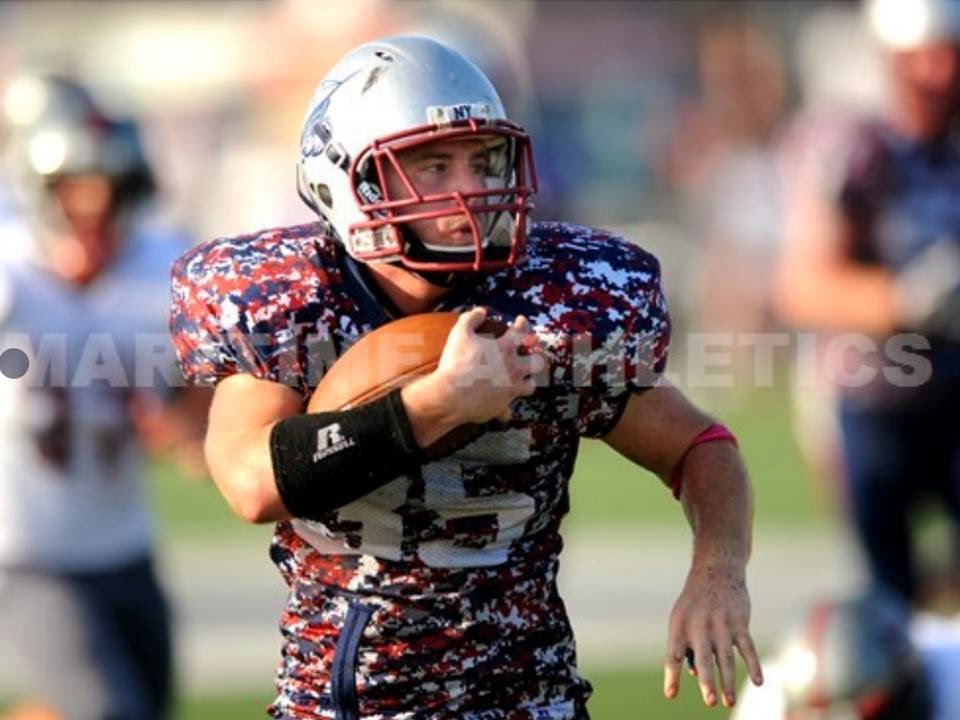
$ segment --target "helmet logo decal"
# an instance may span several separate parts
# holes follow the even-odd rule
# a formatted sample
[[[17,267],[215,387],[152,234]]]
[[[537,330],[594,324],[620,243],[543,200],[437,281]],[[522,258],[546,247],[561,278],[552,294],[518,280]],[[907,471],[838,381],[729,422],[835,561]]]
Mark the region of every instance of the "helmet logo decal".
[[[489,121],[492,117],[492,111],[490,105],[486,103],[463,103],[449,106],[431,106],[427,108],[427,117],[428,123],[443,126],[448,126],[454,122],[473,119],[485,121]]]
[[[329,125],[326,121],[326,117],[332,95],[360,71],[356,71],[341,80],[328,80],[321,83],[320,90],[327,92],[310,113],[304,125],[305,129],[301,138],[301,154],[305,157],[316,157],[323,153],[331,137],[331,130]]]

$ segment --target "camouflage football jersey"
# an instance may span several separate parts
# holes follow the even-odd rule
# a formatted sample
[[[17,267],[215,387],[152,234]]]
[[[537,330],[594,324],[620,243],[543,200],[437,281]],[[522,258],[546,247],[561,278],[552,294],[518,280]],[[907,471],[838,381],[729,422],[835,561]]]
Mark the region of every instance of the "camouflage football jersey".
[[[436,310],[463,310],[481,304],[505,322],[526,315],[544,348],[546,361],[535,395],[516,401],[511,423],[490,422],[486,433],[462,449],[314,521],[296,520],[277,524],[271,554],[291,590],[281,625],[284,640],[274,717],[542,719],[583,718],[590,685],[578,675],[571,628],[556,586],[561,520],[568,510],[568,486],[581,436],[602,436],[614,426],[630,392],[649,387],[664,368],[669,340],[669,322],[655,257],[609,233],[567,224],[541,223],[531,227],[526,259],[516,267],[480,277],[446,297]],[[306,399],[323,372],[353,341],[391,319],[360,267],[316,224],[215,241],[189,252],[173,268],[172,332],[185,377],[200,384],[241,372],[292,386]],[[324,483],[350,480],[318,477],[318,492]]]

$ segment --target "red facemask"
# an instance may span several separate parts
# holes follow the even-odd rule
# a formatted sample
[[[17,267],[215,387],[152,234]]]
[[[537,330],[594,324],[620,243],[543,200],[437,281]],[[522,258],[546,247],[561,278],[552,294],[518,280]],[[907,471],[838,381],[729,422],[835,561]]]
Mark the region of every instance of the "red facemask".
[[[467,119],[444,125],[430,124],[378,139],[356,157],[350,170],[356,201],[368,220],[350,225],[349,238],[355,257],[365,263],[399,255],[399,262],[408,269],[419,271],[492,271],[514,265],[525,253],[528,215],[532,208],[531,197],[539,189],[530,138],[520,126],[506,120],[486,121]],[[398,159],[399,153],[431,143],[476,137],[502,139],[504,144],[503,186],[474,191],[425,194],[419,193]],[[441,253],[423,247],[405,228],[409,223],[453,216],[465,217],[473,237],[473,245]],[[385,169],[389,166],[398,175],[406,191],[404,197],[392,197],[385,181]],[[441,205],[435,209],[413,211],[424,203]]]

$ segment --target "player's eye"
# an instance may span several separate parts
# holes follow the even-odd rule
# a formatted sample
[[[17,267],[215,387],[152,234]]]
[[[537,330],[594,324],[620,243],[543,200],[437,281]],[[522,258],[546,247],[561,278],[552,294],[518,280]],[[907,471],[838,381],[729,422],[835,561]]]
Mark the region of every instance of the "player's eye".
[[[421,166],[419,171],[424,174],[429,175],[441,175],[447,172],[449,168],[449,164],[445,161],[430,161]]]
[[[486,156],[482,157],[476,158],[470,162],[470,169],[475,175],[482,176],[486,176],[490,166]]]

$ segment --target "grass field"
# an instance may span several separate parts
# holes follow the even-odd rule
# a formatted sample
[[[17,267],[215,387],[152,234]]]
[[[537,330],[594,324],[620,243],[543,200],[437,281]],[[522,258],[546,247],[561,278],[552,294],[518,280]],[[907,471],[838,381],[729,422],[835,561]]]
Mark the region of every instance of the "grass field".
[[[662,682],[659,667],[640,670],[591,672],[584,669],[584,675],[594,684],[594,694],[588,705],[592,720],[636,720],[643,717],[652,720],[706,720],[725,716],[725,710],[706,708],[701,702],[698,689],[692,679],[682,686],[680,695],[676,700],[668,702],[658,693]],[[264,717],[263,708],[269,703],[271,696],[268,690],[260,694],[222,698],[200,698],[188,699],[181,704],[175,720],[204,720],[227,718],[234,720],[260,720]]]
[[[682,685],[680,697],[668,703],[660,694],[661,678],[659,667],[637,670],[590,672],[588,668],[583,673],[594,685],[594,694],[588,705],[592,720],[636,720],[641,717],[653,720],[707,720],[726,716],[725,710],[706,708],[700,700],[699,692],[692,680]],[[181,699],[174,713],[173,720],[263,720],[266,716],[264,710],[273,697],[268,686],[261,692],[252,692],[248,689],[231,696],[217,697],[190,697]],[[0,711],[4,710],[4,703],[0,701]]]

